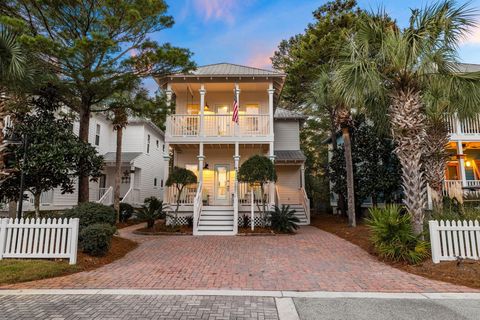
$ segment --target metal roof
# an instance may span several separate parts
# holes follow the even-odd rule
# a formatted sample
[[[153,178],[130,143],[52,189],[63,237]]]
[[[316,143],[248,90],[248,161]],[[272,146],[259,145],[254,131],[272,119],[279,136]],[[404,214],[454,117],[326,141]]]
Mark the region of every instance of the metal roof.
[[[457,66],[458,71],[461,72],[479,72],[480,70],[480,64],[479,64],[460,63]]]
[[[295,111],[288,110],[280,107],[277,107],[275,111],[274,118],[277,119],[298,119],[302,120],[307,118],[307,116]]]
[[[285,75],[276,71],[263,69],[252,67],[234,64],[228,63],[217,63],[198,67],[197,69],[187,74],[178,74],[172,75],[182,77],[187,75],[204,76],[264,76],[281,77],[285,76]]]
[[[303,162],[306,160],[306,156],[304,154],[301,150],[275,150],[274,153],[275,157],[275,161],[284,162]]]
[[[143,153],[137,152],[122,152],[122,163],[129,163],[142,154]],[[103,155],[105,163],[106,162],[115,162],[116,160],[116,153],[114,152],[109,152],[104,155]]]

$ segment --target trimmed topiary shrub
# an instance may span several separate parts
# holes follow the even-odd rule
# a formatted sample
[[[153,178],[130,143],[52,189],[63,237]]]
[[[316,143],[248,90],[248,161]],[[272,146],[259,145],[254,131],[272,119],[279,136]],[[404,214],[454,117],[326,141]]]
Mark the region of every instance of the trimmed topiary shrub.
[[[115,227],[114,227],[109,224],[101,223],[98,223],[87,226],[80,231],[79,235],[80,247],[83,252],[89,255],[94,256],[103,256],[108,253],[111,245],[111,240],[113,236],[116,231]]]
[[[81,203],[76,207],[72,209],[66,211],[64,216],[68,218],[79,218],[80,230],[88,226],[95,224],[106,224],[114,226],[116,221],[116,215],[115,210],[111,207],[96,203],[88,202],[90,203]]]
[[[127,203],[120,203],[120,222],[126,223],[124,222],[126,222],[133,216],[134,210],[133,206]]]
[[[294,233],[298,228],[298,223],[301,221],[295,215],[295,210],[291,209],[289,205],[282,205],[281,209],[275,205],[274,210],[270,211],[268,218],[272,229],[277,232],[282,233]]]
[[[366,220],[371,232],[371,239],[375,249],[379,256],[394,261],[404,261],[413,264],[417,264],[429,256],[429,244],[414,234],[410,215],[402,210],[402,208],[396,205],[389,205],[384,208],[373,208],[369,210],[371,216]]]

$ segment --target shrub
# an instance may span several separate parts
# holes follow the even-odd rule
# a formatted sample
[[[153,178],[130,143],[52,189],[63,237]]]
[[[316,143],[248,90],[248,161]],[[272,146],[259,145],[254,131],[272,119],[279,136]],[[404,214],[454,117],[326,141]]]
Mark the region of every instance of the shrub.
[[[397,205],[390,205],[385,208],[373,208],[369,210],[370,216],[366,221],[372,233],[371,238],[375,249],[380,257],[395,261],[405,261],[409,263],[416,264],[420,262],[429,255],[429,247],[428,242],[421,240],[420,237],[415,235],[413,231],[410,215],[405,212]]]
[[[282,205],[281,209],[280,207],[275,206],[273,211],[270,211],[268,218],[272,229],[277,232],[284,233],[292,233],[298,229],[298,224],[300,221],[295,215],[295,211],[288,206]]]
[[[120,222],[126,223],[133,215],[134,209],[130,204],[126,203],[120,203]]]
[[[97,223],[88,226],[82,229],[79,234],[80,246],[83,252],[89,255],[94,256],[103,256],[109,251],[112,237],[116,230],[114,227],[109,224],[101,223]]]
[[[137,210],[137,218],[143,221],[147,221],[147,228],[153,228],[155,220],[162,218],[164,216],[163,207],[163,202],[159,200],[155,197],[151,197],[144,200],[144,205]]]
[[[115,210],[111,207],[96,203],[88,202],[90,203],[81,203],[76,207],[72,209],[66,211],[64,216],[68,218],[79,218],[80,230],[88,226],[95,224],[108,224],[114,227],[116,220],[116,215]]]

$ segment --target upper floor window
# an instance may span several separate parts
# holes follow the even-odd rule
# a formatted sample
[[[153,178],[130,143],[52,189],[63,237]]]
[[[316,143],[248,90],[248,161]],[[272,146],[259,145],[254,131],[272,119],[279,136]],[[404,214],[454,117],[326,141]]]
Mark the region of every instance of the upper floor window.
[[[165,152],[165,144],[162,144],[162,152]]]
[[[150,150],[150,145],[151,137],[150,135],[147,135],[147,149],[146,151],[148,155]]]
[[[245,107],[246,114],[249,115],[258,115],[259,113],[259,105],[255,104],[247,104]]]
[[[162,178],[161,180],[161,184],[160,185],[163,189],[164,183],[164,182]]]
[[[159,147],[159,140],[156,140],[156,146],[158,150]]]
[[[98,146],[99,146],[100,142],[100,134],[101,128],[100,124],[97,124],[96,126],[95,141],[95,145]]]
[[[153,182],[154,187],[157,187],[157,178],[154,178],[154,184]]]
[[[199,109],[200,109],[198,104],[188,104],[187,107],[187,114],[191,115],[195,115],[199,114]]]

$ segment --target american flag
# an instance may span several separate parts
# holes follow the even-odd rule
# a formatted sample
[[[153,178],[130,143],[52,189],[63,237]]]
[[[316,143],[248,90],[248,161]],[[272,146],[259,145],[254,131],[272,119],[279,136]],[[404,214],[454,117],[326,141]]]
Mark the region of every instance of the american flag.
[[[233,110],[232,121],[238,124],[239,120],[239,107],[237,99],[237,90],[234,91],[234,95]]]

